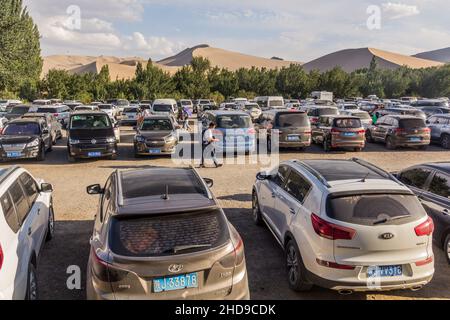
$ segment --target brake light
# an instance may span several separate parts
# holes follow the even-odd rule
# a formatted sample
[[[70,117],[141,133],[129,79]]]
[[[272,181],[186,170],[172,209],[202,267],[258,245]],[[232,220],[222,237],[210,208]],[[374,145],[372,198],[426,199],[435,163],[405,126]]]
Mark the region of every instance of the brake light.
[[[3,264],[4,258],[3,250],[2,249],[1,244],[0,246],[0,271],[1,269]]]
[[[361,135],[365,135],[366,131],[364,130],[359,130],[358,132],[357,130],[357,134]]]
[[[433,233],[434,229],[434,223],[431,217],[428,217],[427,221],[419,225],[414,229],[417,236],[429,236]]]
[[[334,128],[331,129],[331,134],[334,135],[339,135],[341,133],[338,129]]]
[[[244,254],[244,247],[243,240],[235,229],[235,228],[231,226],[231,239],[234,249],[233,251],[220,260],[220,264],[225,268],[233,268],[241,264],[244,260],[245,255]]]
[[[316,233],[320,236],[327,239],[332,240],[352,240],[357,232],[350,228],[339,226],[328,222],[322,219],[316,215],[312,213],[311,218],[313,227]]]
[[[249,130],[248,128],[248,133],[249,135],[253,135],[256,134],[256,130],[254,128],[250,128]]]
[[[92,261],[92,270],[96,278],[104,282],[118,282],[124,279],[128,274],[128,272],[123,270],[117,269],[113,267],[108,263],[100,258],[93,249],[91,249]]]
[[[354,270],[356,266],[337,264],[339,263],[324,261],[325,260],[316,259],[316,262],[320,265],[326,267],[335,269],[348,270]]]
[[[421,267],[419,266],[423,266],[429,264],[433,262],[433,257],[430,257],[426,259],[421,261],[416,262],[415,265]]]
[[[53,116],[58,117],[60,115],[58,113],[54,113]]]
[[[425,128],[422,130],[426,133],[430,133],[431,131],[431,129],[429,128]]]

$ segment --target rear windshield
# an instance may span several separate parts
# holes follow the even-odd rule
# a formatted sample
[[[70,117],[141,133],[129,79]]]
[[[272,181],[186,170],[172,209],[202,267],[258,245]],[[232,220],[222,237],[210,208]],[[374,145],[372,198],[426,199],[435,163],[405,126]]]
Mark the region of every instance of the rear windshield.
[[[226,115],[222,116],[217,117],[217,126],[218,128],[227,129],[235,129],[246,128],[250,128],[252,122],[249,116],[237,115]]]
[[[172,112],[173,110],[172,111],[172,106],[170,105],[154,105],[153,107],[153,111],[156,112]]]
[[[109,119],[108,115],[75,115],[77,116],[73,116],[72,115],[70,128],[73,129],[102,129],[109,128],[111,127],[111,123]]]
[[[403,129],[412,128],[421,128],[426,127],[425,121],[421,119],[403,119],[399,121],[399,124],[400,128],[405,128]]]
[[[138,108],[125,108],[123,112],[126,113],[136,113],[138,112]]]
[[[368,194],[366,195],[354,195],[328,199],[327,206],[327,215],[331,218],[340,221],[354,224],[367,225],[372,225],[376,222],[387,219],[386,223],[403,223],[409,219],[416,219],[425,216],[426,214],[421,204],[414,195],[390,194]]]
[[[317,109],[318,116],[333,115],[338,115],[338,110],[335,108],[321,108]]]
[[[339,128],[359,128],[361,127],[361,123],[360,119],[348,118],[344,118],[342,119],[334,119],[334,127]]]
[[[13,114],[20,114],[24,115],[22,114],[28,113],[29,109],[30,108],[22,107],[15,107],[11,109],[10,113]]]
[[[141,130],[146,131],[168,131],[173,130],[172,122],[170,120],[166,119],[145,119],[141,127]]]
[[[284,114],[280,114],[278,117],[277,122],[277,126],[280,127],[308,127],[310,126],[309,119],[307,115],[303,113],[286,113]]]
[[[357,117],[361,119],[371,119],[370,115],[366,112],[363,112],[359,113],[353,113],[353,116]]]
[[[156,217],[148,217],[132,219],[123,219],[113,218],[111,225],[110,236],[110,246],[112,251],[117,254],[125,256],[138,257],[148,257],[165,256],[190,253],[208,250],[225,244],[229,238],[229,234],[226,221],[220,210],[215,210],[206,212],[183,214],[179,214]]]
[[[3,134],[8,135],[39,135],[40,131],[40,127],[39,124],[35,123],[12,123],[7,126],[3,133]]]
[[[283,105],[283,101],[281,100],[269,100],[269,106],[272,107],[282,107]]]
[[[38,108],[36,112],[39,113],[56,113],[57,111],[57,109],[55,108]]]
[[[181,105],[186,106],[190,106],[192,103],[193,102],[187,101],[181,101]]]
[[[98,109],[105,110],[113,109],[113,106],[111,105],[99,105],[98,107],[100,108]]]

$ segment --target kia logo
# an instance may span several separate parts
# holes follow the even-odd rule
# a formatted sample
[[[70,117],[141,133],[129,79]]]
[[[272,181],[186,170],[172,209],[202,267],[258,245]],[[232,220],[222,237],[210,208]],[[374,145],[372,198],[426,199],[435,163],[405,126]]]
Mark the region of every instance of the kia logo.
[[[182,271],[183,269],[183,265],[181,264],[174,264],[169,266],[168,271],[172,273],[177,273]]]
[[[383,233],[385,234],[381,234],[379,237],[380,239],[385,240],[389,240],[393,238],[394,238],[394,234],[390,233]]]

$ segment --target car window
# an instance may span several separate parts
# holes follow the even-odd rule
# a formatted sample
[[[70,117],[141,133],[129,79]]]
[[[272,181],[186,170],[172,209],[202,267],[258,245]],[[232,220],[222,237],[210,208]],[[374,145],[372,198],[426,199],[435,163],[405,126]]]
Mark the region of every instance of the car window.
[[[7,191],[0,199],[4,216],[6,221],[13,232],[16,233],[20,228],[19,222],[17,217],[13,203],[10,195]]]
[[[279,167],[274,176],[273,181],[273,182],[279,186],[283,187],[286,181],[289,171],[289,167],[283,165]]]
[[[28,174],[27,173],[23,173],[20,177],[20,182],[21,182],[25,192],[25,194],[28,198],[30,205],[34,204],[35,201],[39,194],[39,190],[37,185],[33,178]]]
[[[102,197],[101,214],[101,221],[103,221],[104,215],[109,204],[111,197],[111,185],[112,177],[110,177],[106,183],[104,189],[105,191]]]
[[[450,177],[439,173],[437,173],[434,177],[430,185],[429,190],[431,192],[438,195],[446,198],[450,198]]]
[[[27,218],[29,210],[29,205],[26,197],[21,187],[18,182],[15,182],[11,187],[10,191],[13,203],[14,203],[16,210],[20,226],[21,225],[22,225],[26,218]]]
[[[403,172],[400,177],[400,180],[407,185],[415,187],[421,189],[424,187],[426,181],[429,176],[431,171],[421,168],[416,168]]]
[[[311,188],[311,184],[305,179],[296,172],[292,170],[287,181],[285,189],[290,194],[300,202],[303,203]]]

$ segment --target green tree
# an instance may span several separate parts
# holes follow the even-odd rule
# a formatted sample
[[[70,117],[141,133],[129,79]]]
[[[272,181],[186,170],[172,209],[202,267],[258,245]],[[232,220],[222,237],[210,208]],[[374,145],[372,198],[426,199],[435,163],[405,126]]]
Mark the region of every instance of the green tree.
[[[279,93],[288,98],[293,98],[298,99],[304,94],[307,89],[308,85],[307,86],[308,79],[307,75],[302,66],[297,64],[292,64],[288,67],[283,67],[278,73],[276,81],[276,87]]]

